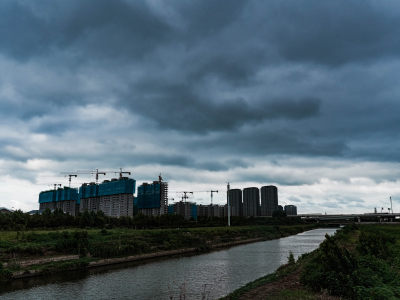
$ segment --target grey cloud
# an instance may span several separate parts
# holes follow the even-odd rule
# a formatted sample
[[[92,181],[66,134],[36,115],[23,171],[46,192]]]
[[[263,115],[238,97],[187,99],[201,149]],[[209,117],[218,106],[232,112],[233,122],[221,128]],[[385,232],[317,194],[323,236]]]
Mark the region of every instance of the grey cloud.
[[[292,202],[299,203],[303,201],[297,197],[293,196],[290,196],[288,199]]]
[[[308,176],[251,173],[251,168],[275,159],[277,168],[311,168],[338,159],[351,164],[365,161],[400,162],[399,90],[400,48],[399,38],[399,6],[396,2],[352,1],[235,1],[228,4],[215,1],[201,1],[139,2],[131,0],[61,1],[45,0],[40,3],[32,1],[5,0],[0,3],[0,135],[0,158],[20,165],[30,159],[55,160],[64,166],[75,165],[116,168],[128,164],[146,169],[161,166],[169,170],[171,176],[184,181],[197,181],[196,169],[204,173],[230,174],[236,181],[273,182],[285,185],[320,184],[322,172]],[[107,118],[94,118],[70,115],[89,106],[113,108]],[[362,173],[377,182],[396,180],[396,172],[368,173],[356,170],[347,177]],[[328,205],[356,205],[358,200],[336,196],[327,199]],[[304,157],[312,161],[308,166],[285,163],[285,159]],[[327,172],[341,184],[349,184],[340,174]],[[21,136],[11,137],[7,132],[21,126]],[[44,139],[38,143],[26,137],[36,133]],[[25,177],[35,177],[35,171],[23,172]],[[382,163],[380,167],[388,169],[393,167]],[[113,116],[113,112],[119,112],[123,117]]]
[[[235,129],[247,123],[258,123],[268,119],[301,119],[313,117],[319,114],[321,100],[310,98],[305,98],[298,100],[285,99],[272,101],[264,100],[263,102],[251,104],[243,99],[238,99],[213,101],[196,94],[187,86],[177,85],[167,86],[152,84],[146,84],[145,87],[141,87],[142,93],[138,95],[133,92],[129,104],[132,110],[154,120],[160,127],[165,128],[178,129],[182,131],[205,133],[210,131],[227,130]]]
[[[343,207],[342,205],[335,202],[323,202],[321,206],[323,207],[330,208],[342,209]]]
[[[1,4],[0,23],[0,38],[8,41],[0,45],[0,50],[10,56],[20,59],[25,59],[35,56],[41,56],[53,51],[63,51],[66,47],[70,47],[74,54],[84,55],[86,60],[93,57],[115,59],[141,56],[156,46],[161,41],[166,39],[169,31],[168,25],[154,15],[146,5],[138,2],[126,3],[120,0],[112,1],[101,0],[84,2],[71,0],[67,2],[57,1],[47,1],[47,5],[42,4],[39,8],[20,1],[6,1]]]
[[[313,156],[313,155],[324,156],[341,156],[347,148],[346,144],[341,141],[336,141],[321,137],[317,138],[308,132],[294,129],[281,129],[277,130],[268,128],[268,124],[256,129],[246,130],[207,138],[191,145],[192,148],[214,149],[217,151],[225,151],[224,149],[229,148],[231,153],[244,153],[248,155],[263,156],[271,154],[281,154]]]
[[[268,172],[262,173],[257,171],[250,173],[237,173],[233,179],[237,182],[254,182],[258,183],[262,185],[271,184],[277,184],[289,186],[294,186],[317,183],[316,179],[311,177],[307,178],[302,177],[298,176],[291,176],[287,174],[282,175],[276,174],[269,174]]]
[[[238,168],[245,168],[252,167],[255,165],[253,164],[248,162],[243,160],[244,159],[230,159],[226,161],[227,164],[233,167]]]
[[[273,2],[268,11],[269,22],[264,23],[263,28],[267,38],[276,45],[279,52],[284,58],[294,61],[305,61],[332,66],[392,56],[398,56],[400,45],[398,39],[391,38],[399,34],[398,4],[393,2],[379,3],[368,1],[336,1],[332,2],[326,1],[290,1],[285,3],[279,2]]]

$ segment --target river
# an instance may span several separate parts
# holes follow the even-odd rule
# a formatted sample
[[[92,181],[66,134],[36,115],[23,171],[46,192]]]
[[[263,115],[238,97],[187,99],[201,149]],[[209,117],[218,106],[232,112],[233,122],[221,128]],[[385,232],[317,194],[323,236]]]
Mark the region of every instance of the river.
[[[324,239],[325,233],[332,234],[337,230],[329,227],[328,229],[316,229],[280,239],[246,244],[201,255],[181,257],[155,261],[140,265],[134,264],[124,268],[109,268],[88,272],[71,272],[50,278],[39,278],[20,281],[9,286],[0,295],[0,299],[97,299],[179,299],[184,297],[188,299],[216,299],[225,295],[253,280],[273,272],[281,265],[287,262],[290,250],[296,258],[302,254],[313,251]]]

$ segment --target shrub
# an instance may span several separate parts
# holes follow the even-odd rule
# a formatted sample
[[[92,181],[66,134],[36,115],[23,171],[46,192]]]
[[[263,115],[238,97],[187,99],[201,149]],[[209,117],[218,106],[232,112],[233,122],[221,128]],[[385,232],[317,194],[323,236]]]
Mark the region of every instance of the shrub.
[[[314,290],[319,291],[325,289],[331,294],[352,298],[354,293],[352,288],[353,284],[352,274],[358,265],[355,259],[346,249],[340,248],[332,237],[326,235],[326,240],[321,244],[316,256],[306,265],[301,275],[301,282],[308,286]]]
[[[288,260],[288,264],[290,265],[294,265],[295,263],[295,259],[293,254],[291,250],[289,253]]]
[[[9,281],[12,279],[12,272],[8,270],[4,269],[1,269],[0,272],[0,282],[4,282]]]
[[[370,233],[362,232],[360,235],[358,244],[357,249],[362,255],[366,255],[370,254],[380,258],[385,258],[391,255],[390,245],[394,244],[395,240],[394,238],[384,233]]]

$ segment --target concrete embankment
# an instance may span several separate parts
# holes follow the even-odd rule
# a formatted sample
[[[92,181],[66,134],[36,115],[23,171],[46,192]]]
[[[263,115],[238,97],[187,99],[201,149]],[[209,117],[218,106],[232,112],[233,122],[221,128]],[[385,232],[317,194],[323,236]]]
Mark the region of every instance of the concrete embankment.
[[[104,259],[92,262],[90,262],[88,267],[94,267],[103,266],[128,262],[138,261],[142,261],[155,258],[167,257],[185,254],[198,253],[200,249],[196,248],[185,248],[183,249],[171,250],[139,255],[118,258]],[[252,238],[254,239],[249,239],[230,242],[218,244],[209,246],[209,249],[214,249],[231,247],[237,245],[251,243],[264,240],[262,238]]]
[[[205,252],[197,248],[186,248],[182,249],[178,249],[174,250],[162,251],[151,253],[131,256],[115,258],[103,259],[95,261],[90,262],[83,267],[70,268],[69,271],[75,270],[88,269],[105,266],[112,265],[121,264],[131,262],[140,261],[140,262],[152,259],[170,257],[181,255],[194,254],[194,253]],[[243,244],[252,243],[265,240],[264,238],[254,238],[248,239],[240,240],[212,245],[208,245],[208,249],[210,250],[222,248],[226,248]],[[23,271],[19,271],[13,272],[12,279],[18,279],[31,277],[45,275],[49,272],[44,272],[40,270],[25,270]]]

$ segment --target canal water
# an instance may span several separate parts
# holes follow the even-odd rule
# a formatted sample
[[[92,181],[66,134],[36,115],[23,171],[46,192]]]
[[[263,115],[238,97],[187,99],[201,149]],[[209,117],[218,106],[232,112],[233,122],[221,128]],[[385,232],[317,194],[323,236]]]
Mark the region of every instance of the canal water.
[[[22,281],[7,288],[3,288],[0,299],[110,299],[216,299],[225,295],[253,280],[275,271],[278,267],[286,262],[290,250],[296,258],[302,254],[313,251],[324,240],[325,234],[333,234],[337,229],[329,228],[327,229],[316,229],[285,238],[237,246],[231,248],[200,255],[174,258],[121,268],[115,268],[92,272],[76,272],[50,278],[40,278]],[[11,291],[16,288],[21,289]]]

